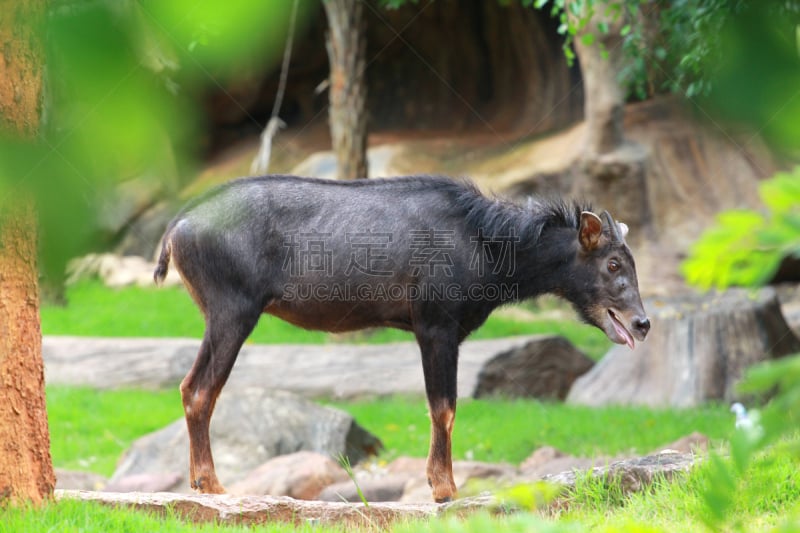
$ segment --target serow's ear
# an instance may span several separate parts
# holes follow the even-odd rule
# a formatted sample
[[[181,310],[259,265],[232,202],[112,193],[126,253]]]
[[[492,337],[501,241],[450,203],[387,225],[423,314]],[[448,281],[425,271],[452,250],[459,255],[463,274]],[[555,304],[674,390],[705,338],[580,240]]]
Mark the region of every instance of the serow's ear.
[[[602,232],[602,221],[597,215],[591,212],[585,211],[581,213],[579,233],[578,237],[582,248],[586,251],[591,251],[597,248]]]
[[[622,237],[625,238],[629,231],[629,227],[625,223],[621,222],[618,222],[621,234]]]

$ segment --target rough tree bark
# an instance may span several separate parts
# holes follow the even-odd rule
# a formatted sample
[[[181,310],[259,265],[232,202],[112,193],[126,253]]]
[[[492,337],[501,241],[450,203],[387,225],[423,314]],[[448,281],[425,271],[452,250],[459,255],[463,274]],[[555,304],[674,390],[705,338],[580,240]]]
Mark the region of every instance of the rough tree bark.
[[[0,200],[0,505],[6,500],[40,502],[51,497],[55,483],[46,414],[39,306],[36,231],[36,219],[32,201],[23,195]],[[41,52],[36,22],[41,21],[45,4],[44,0],[0,0],[0,41],[3,51],[0,55],[0,131],[23,137],[33,137],[38,129],[42,87]]]
[[[323,4],[329,24],[326,46],[330,63],[329,116],[333,149],[338,160],[338,179],[368,178],[367,157],[367,118],[366,101],[367,89],[365,73],[366,67],[366,29],[362,0],[324,0]]]
[[[636,228],[641,228],[648,225],[651,217],[647,193],[649,153],[642,145],[625,138],[623,122],[626,92],[619,82],[619,75],[625,61],[620,30],[626,21],[623,15],[616,16],[614,11],[609,9],[610,2],[600,0],[594,4],[594,10],[591,14],[584,12],[580,18],[589,17],[584,27],[576,33],[574,44],[579,59],[584,86],[584,110],[587,129],[585,152],[574,170],[575,178],[572,193],[578,197],[592,198],[596,204],[611,211],[617,218]],[[583,39],[590,34],[594,39],[587,45]]]

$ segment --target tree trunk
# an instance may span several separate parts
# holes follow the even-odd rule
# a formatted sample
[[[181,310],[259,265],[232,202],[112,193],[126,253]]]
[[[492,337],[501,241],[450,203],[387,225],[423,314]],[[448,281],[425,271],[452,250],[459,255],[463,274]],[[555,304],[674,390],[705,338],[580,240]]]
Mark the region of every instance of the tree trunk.
[[[708,401],[733,401],[740,399],[735,388],[746,368],[761,361],[778,358],[800,352],[800,341],[789,328],[784,318],[774,288],[764,288],[756,294],[740,289],[704,296],[695,296],[659,301],[651,316],[653,327],[648,339],[631,351],[626,347],[615,347],[591,370],[575,382],[567,399],[572,402],[593,405],[618,404],[639,404],[663,407],[689,407]]]
[[[576,33],[574,44],[580,64],[584,87],[584,110],[587,132],[585,152],[573,170],[574,176],[572,196],[590,198],[600,207],[607,209],[618,219],[637,229],[649,226],[652,217],[647,195],[650,155],[643,146],[633,141],[625,139],[623,122],[625,101],[625,91],[618,79],[625,60],[620,32],[625,20],[625,15],[614,17],[607,0],[596,2],[586,25]],[[633,232],[634,240],[644,237],[644,232]],[[593,39],[587,45],[583,39],[590,35]]]
[[[618,34],[624,22],[624,17],[619,16],[615,19],[610,13],[606,13],[607,4],[602,0],[595,5],[594,12],[583,28],[575,36],[574,45],[579,59],[584,86],[584,110],[588,129],[587,150],[590,155],[598,155],[613,151],[623,143],[623,115],[625,100],[625,93],[618,80],[618,76],[623,64],[622,37]],[[594,36],[591,44],[585,44],[583,38],[588,35]],[[603,25],[608,27],[606,32],[600,31]]]
[[[323,3],[329,23],[329,29],[326,44],[330,65],[330,80],[329,95],[330,103],[329,116],[333,148],[338,162],[338,179],[368,178],[367,151],[367,122],[366,99],[367,90],[365,74],[366,66],[366,31],[362,0],[324,0]]]
[[[0,206],[0,505],[4,500],[40,502],[52,496],[55,480],[50,453],[50,444],[46,412],[39,308],[36,230],[36,219],[33,204],[18,190],[14,198]],[[38,129],[42,88],[41,59],[38,22],[42,20],[45,4],[43,0],[0,0],[0,41],[3,51],[0,57],[0,131],[23,137],[33,137]]]

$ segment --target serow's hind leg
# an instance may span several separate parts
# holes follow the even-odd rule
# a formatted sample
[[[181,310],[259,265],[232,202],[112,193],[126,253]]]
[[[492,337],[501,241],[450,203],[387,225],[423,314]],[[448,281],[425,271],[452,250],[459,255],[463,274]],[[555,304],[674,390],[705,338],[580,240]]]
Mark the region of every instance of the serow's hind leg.
[[[417,337],[421,350],[427,397],[431,422],[431,438],[426,471],[433,497],[436,502],[446,502],[458,497],[452,471],[451,437],[455,419],[457,393],[456,389],[458,344],[456,337],[438,335],[433,338],[418,334]]]
[[[241,314],[226,320],[211,318],[207,319],[206,331],[195,363],[181,383],[180,388],[190,442],[190,483],[192,488],[202,493],[221,493],[225,492],[216,475],[211,450],[209,432],[210,421],[218,396],[230,373],[242,345],[258,321],[259,312]]]

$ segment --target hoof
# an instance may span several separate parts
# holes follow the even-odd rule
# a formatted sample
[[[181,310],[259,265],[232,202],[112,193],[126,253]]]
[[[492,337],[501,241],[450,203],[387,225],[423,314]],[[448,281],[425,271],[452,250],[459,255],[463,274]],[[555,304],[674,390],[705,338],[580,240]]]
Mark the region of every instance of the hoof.
[[[438,498],[435,499],[435,502],[438,503],[448,503],[453,501],[453,498],[449,496],[448,497]]]
[[[225,493],[224,488],[217,482],[209,482],[206,477],[200,477],[195,479],[191,483],[191,488],[200,493],[205,494],[221,494]]]

